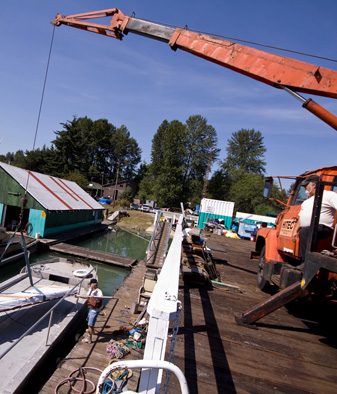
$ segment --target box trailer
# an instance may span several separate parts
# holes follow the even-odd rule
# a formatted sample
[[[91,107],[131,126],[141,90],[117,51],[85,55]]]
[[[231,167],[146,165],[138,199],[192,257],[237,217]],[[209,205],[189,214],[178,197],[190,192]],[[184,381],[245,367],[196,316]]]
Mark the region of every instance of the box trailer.
[[[214,220],[223,221],[223,223],[228,229],[231,227],[234,208],[235,203],[233,202],[219,200],[207,199],[203,198],[201,202],[199,214],[198,227],[203,230],[207,222]]]

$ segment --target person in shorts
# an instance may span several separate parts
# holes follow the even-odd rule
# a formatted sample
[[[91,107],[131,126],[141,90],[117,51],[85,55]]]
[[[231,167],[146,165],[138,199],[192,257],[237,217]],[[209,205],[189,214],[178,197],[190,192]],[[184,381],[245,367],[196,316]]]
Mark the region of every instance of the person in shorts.
[[[98,287],[98,283],[97,279],[91,279],[90,284],[90,288],[86,297],[77,296],[80,298],[88,298],[88,313],[87,317],[88,327],[88,331],[89,337],[84,338],[82,342],[92,343],[92,336],[94,333],[94,328],[96,321],[98,315],[101,310],[103,298],[103,293]]]

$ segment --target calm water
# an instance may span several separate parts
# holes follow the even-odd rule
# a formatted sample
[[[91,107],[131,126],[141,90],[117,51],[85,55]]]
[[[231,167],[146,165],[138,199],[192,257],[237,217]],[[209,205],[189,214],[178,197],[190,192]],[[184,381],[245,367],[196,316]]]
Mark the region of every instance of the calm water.
[[[127,257],[135,258],[139,261],[144,260],[146,250],[150,236],[146,236],[142,235],[138,236],[131,234],[128,232],[118,229],[108,232],[93,238],[74,243],[76,245],[91,249],[92,250],[98,250],[107,252]],[[144,239],[145,236],[149,239]]]
[[[148,241],[117,228],[116,231],[110,231],[87,240],[75,243],[73,244],[95,250],[105,251],[127,257],[135,258],[139,261],[144,259]],[[91,261],[91,264],[98,267],[98,274],[99,286],[105,295],[110,295],[114,292],[115,288],[120,286],[128,273],[125,269],[104,264]],[[21,259],[11,263],[0,268],[0,283],[19,273],[21,268],[25,266],[25,260]],[[30,261],[31,263],[53,258],[58,257],[66,257],[66,255],[50,252],[32,254]]]

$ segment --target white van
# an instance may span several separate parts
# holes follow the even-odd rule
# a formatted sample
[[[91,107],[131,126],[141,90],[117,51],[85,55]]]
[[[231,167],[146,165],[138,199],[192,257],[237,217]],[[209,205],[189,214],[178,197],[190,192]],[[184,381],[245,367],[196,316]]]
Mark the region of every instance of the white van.
[[[150,212],[150,206],[146,204],[143,204],[141,210],[144,212]]]

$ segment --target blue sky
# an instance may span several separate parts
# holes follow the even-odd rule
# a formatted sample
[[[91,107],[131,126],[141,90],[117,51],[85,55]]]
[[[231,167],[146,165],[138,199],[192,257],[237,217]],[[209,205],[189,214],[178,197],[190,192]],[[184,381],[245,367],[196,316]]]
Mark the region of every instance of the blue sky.
[[[164,119],[185,122],[190,115],[201,114],[217,131],[221,159],[225,159],[227,142],[233,132],[243,128],[259,130],[263,135],[266,148],[267,175],[294,175],[323,166],[336,165],[336,153],[337,132],[301,107],[301,103],[286,93],[181,51],[173,52],[167,44],[130,34],[121,41],[65,26],[56,28],[46,88],[36,143],[36,147],[48,146],[55,137],[54,131],[63,129],[61,124],[77,116],[87,116],[93,119],[106,118],[117,127],[125,125],[141,147],[143,160],[150,162],[151,140]],[[64,15],[114,8],[119,8],[126,16],[134,12],[137,17],[152,20],[223,36],[279,47],[329,58],[337,59],[337,1],[333,0],[238,0],[234,1],[212,0],[208,2],[197,0],[148,1],[92,0],[16,0],[2,5],[0,31],[1,60],[0,65],[1,92],[0,119],[0,154],[32,149],[53,27],[50,23],[58,12]],[[337,63],[291,54],[281,54],[337,71]],[[314,100],[337,116],[337,100],[311,96]]]

